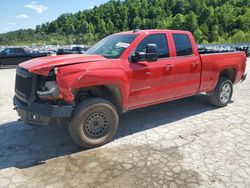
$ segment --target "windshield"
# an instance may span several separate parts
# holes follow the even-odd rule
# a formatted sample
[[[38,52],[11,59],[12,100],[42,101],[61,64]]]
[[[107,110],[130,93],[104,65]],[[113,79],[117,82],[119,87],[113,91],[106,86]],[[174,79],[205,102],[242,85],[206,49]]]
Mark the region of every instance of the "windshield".
[[[126,34],[124,35],[112,35],[105,38],[99,42],[87,51],[86,52],[85,54],[90,54],[101,55],[105,57],[106,58],[114,59],[115,58],[119,58],[125,50],[125,49],[129,47],[129,46],[132,42],[137,36],[136,34]]]

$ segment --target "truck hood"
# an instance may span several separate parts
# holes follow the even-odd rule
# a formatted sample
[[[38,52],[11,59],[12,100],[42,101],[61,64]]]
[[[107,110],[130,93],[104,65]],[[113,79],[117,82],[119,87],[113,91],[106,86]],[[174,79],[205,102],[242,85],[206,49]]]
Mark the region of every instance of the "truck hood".
[[[20,64],[18,65],[21,67],[28,70],[30,72],[35,73],[41,75],[47,76],[52,69],[56,67],[74,64],[80,63],[95,62],[99,61],[103,61],[108,60],[102,56],[98,55],[90,55],[76,54],[72,54],[70,55],[48,56],[46,57],[32,59],[27,61]]]

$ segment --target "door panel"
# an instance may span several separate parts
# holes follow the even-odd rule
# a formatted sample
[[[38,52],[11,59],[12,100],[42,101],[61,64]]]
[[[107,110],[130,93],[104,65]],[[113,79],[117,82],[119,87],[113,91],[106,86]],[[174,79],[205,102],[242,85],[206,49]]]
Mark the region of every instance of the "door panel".
[[[173,36],[173,40],[175,48],[175,55],[174,60],[175,58],[176,90],[176,97],[180,97],[184,96],[193,95],[197,93],[199,89],[200,84],[201,64],[200,58],[198,54],[195,54],[190,38],[190,36],[186,34],[174,33]]]
[[[173,98],[175,94],[175,89],[174,64],[175,63],[169,56],[169,46],[167,38],[166,33],[158,33],[145,36],[131,54],[136,53],[146,53],[146,48],[147,44],[153,44],[157,45],[158,53],[158,58],[156,62],[148,62],[144,60],[134,63],[129,63],[130,82],[129,107],[134,108],[144,106],[155,103],[165,100]]]
[[[168,58],[164,59],[160,59],[156,62],[149,63],[145,61],[137,63],[131,63],[130,66],[131,75],[130,86],[131,86],[130,91],[130,106],[131,108],[139,106],[144,106],[151,103],[155,103],[163,100],[172,99],[175,95],[175,80],[174,71],[173,67],[175,62]]]
[[[201,65],[199,57],[192,55],[190,56],[176,57],[175,60],[176,81],[176,97],[195,94],[197,93],[199,88],[200,82]]]

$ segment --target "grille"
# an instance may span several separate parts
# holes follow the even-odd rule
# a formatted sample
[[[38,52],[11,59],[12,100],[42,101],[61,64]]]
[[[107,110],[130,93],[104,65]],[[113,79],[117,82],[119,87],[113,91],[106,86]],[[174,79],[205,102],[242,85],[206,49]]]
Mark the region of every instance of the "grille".
[[[20,99],[26,102],[31,102],[34,98],[34,91],[36,79],[35,75],[34,75],[23,69],[19,68],[17,70],[16,77],[15,88],[16,96]]]

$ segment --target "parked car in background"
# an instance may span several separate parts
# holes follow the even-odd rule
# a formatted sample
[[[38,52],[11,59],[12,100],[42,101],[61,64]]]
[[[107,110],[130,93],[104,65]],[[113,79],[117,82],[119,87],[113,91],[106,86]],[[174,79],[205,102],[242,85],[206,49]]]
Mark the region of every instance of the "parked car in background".
[[[77,46],[75,47],[73,47],[72,50],[73,54],[83,54],[87,49],[88,48]]]
[[[245,52],[247,57],[249,57],[250,55],[250,44],[208,44],[202,45],[198,45],[198,49],[201,54],[206,53],[206,54],[211,53],[217,53],[228,52],[239,51],[243,51]]]
[[[250,55],[250,45],[237,45],[236,47],[235,45],[235,50],[241,51],[245,51],[245,52],[248,58]]]
[[[57,54],[57,55],[70,54],[81,54],[85,53],[85,50],[86,52],[88,48],[87,47],[75,46],[76,47],[72,47],[72,49],[62,49],[64,48],[58,49]]]
[[[60,55],[71,54],[71,49],[59,48],[56,53],[58,54],[56,55]]]
[[[44,57],[50,55],[46,52],[28,52],[23,49],[25,48],[6,48],[0,52],[0,66],[6,66],[17,65],[22,62],[26,61],[30,59],[41,57]]]
[[[81,146],[88,148],[100,146],[110,141],[115,134],[119,124],[119,114],[131,110],[199,94],[206,93],[210,99],[212,104],[219,107],[228,106],[233,93],[233,85],[246,79],[245,69],[246,65],[246,56],[244,52],[205,53],[199,54],[196,43],[191,33],[187,31],[169,30],[137,30],[115,34],[107,37],[91,48],[83,55],[76,54],[50,57],[27,61],[19,65],[17,69],[14,103],[15,108],[23,121],[29,124],[46,125],[58,123],[68,124],[69,131],[75,142]]]

